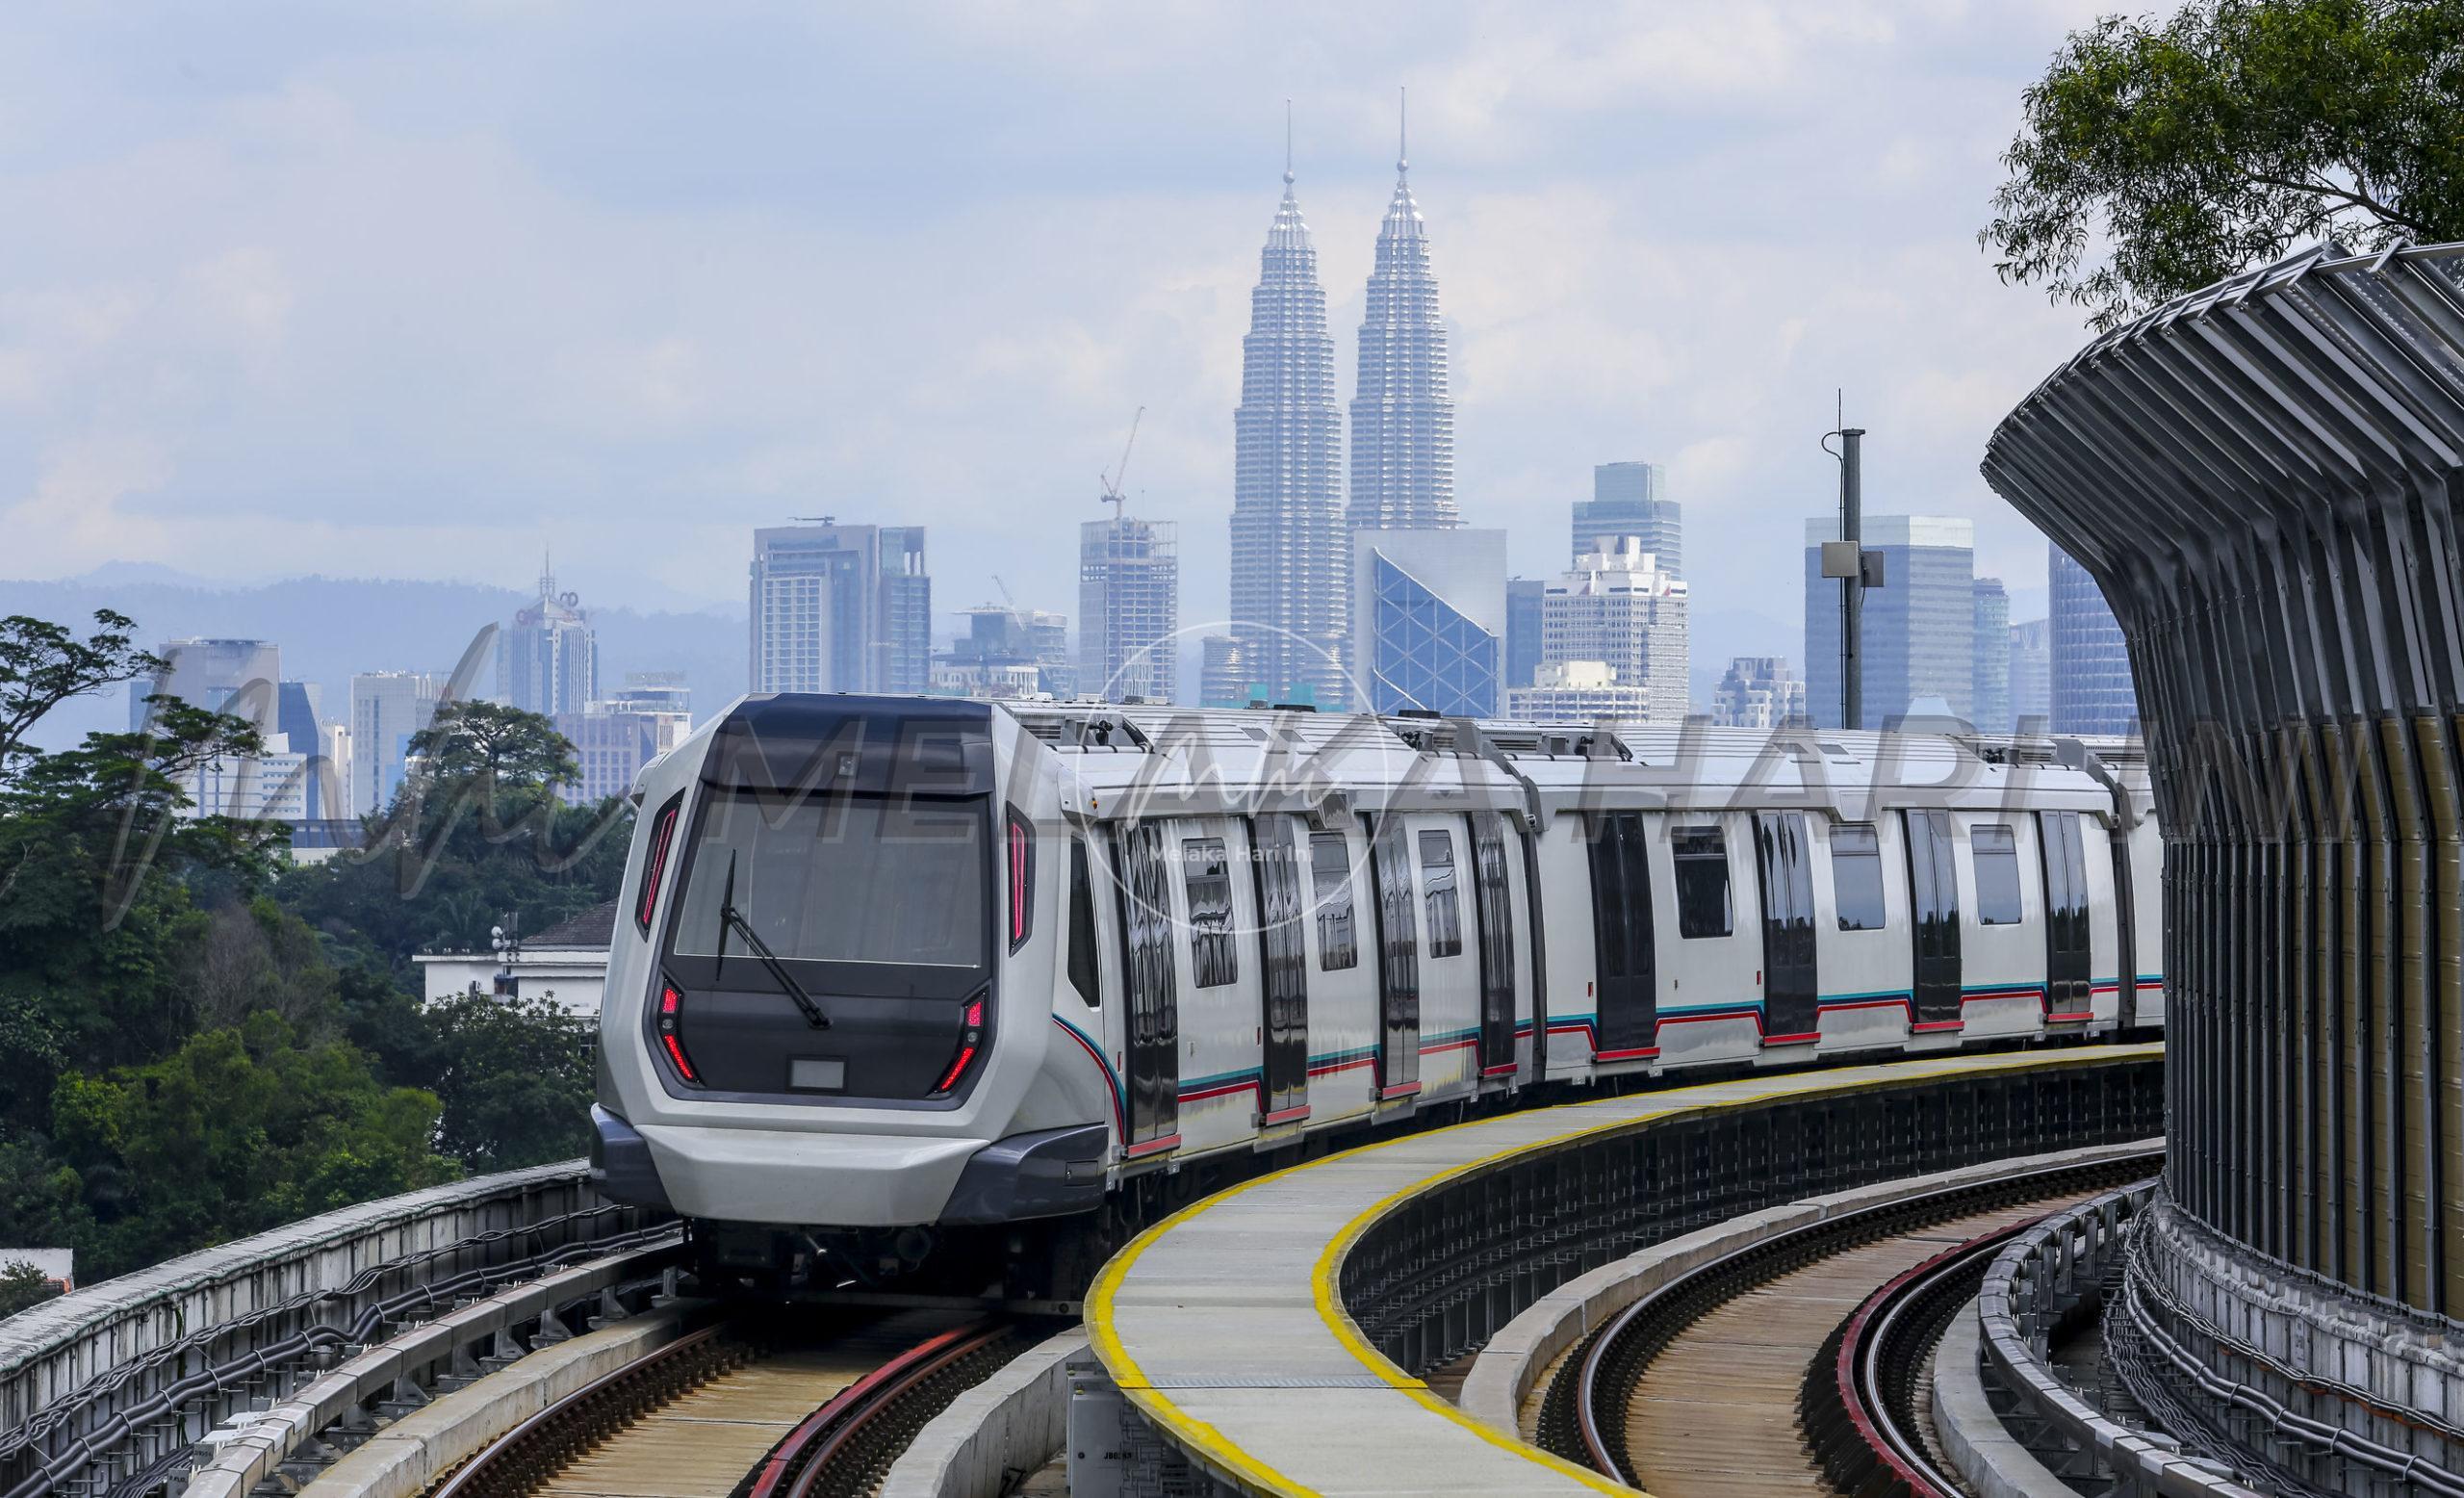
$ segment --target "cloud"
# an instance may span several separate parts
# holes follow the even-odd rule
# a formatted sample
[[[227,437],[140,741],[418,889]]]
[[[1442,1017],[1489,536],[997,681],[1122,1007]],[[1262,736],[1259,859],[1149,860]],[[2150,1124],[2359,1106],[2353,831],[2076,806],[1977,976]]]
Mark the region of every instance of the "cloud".
[[[1586,493],[1595,461],[1666,460],[1699,538],[1688,550],[1698,597],[1742,602],[1795,588],[1798,520],[1828,505],[1834,470],[1815,446],[1839,386],[1872,436],[1874,507],[1973,514],[1993,555],[2023,558],[2031,538],[1974,477],[1991,422],[2083,337],[2069,314],[1997,283],[1971,241],[2023,88],[2086,5],[1969,0],[1683,0],[1605,8],[1440,0],[1424,6],[960,4],[837,13],[733,4],[694,15],[552,4],[451,7],[378,17],[249,6],[156,21],[140,41],[108,15],[33,11],[10,18],[0,59],[0,218],[42,230],[0,239],[0,499],[15,573],[61,576],[116,556],[243,576],[287,571],[526,580],[544,542],[571,584],[610,603],[636,586],[735,601],[752,527],[813,512],[928,525],[940,604],[973,602],[997,571],[1025,602],[1075,612],[1075,530],[1142,405],[1129,488],[1139,511],[1183,525],[1185,618],[1222,612],[1234,404],[1257,251],[1279,189],[1282,99],[1297,100],[1302,201],[1317,238],[1346,399],[1364,279],[1392,172],[1395,86],[1412,85],[1414,173],[1454,336],[1460,496],[1471,518],[1514,527],[1514,565],[1534,573],[1560,562],[1566,503]]]

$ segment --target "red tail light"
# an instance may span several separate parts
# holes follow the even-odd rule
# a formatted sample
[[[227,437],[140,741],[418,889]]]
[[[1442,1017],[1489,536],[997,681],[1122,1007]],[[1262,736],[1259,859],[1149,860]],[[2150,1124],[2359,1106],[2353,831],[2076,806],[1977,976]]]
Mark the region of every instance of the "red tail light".
[[[673,1065],[685,1081],[698,1084],[698,1074],[683,1046],[680,1028],[682,994],[673,981],[663,981],[657,1016],[657,1029],[661,1044]]]
[[[981,1050],[984,1035],[985,1000],[979,997],[969,1002],[963,1014],[963,1030],[960,1045],[949,1066],[933,1091],[933,1096],[946,1095],[962,1080]]]
[[[1010,950],[1014,953],[1026,943],[1031,931],[1032,906],[1032,881],[1034,866],[1032,831],[1022,814],[1013,807],[1008,813],[1007,844],[1010,883]]]
[[[659,887],[670,849],[681,800],[680,792],[661,810],[655,822],[637,898],[636,922],[642,934],[647,935],[652,927]]]

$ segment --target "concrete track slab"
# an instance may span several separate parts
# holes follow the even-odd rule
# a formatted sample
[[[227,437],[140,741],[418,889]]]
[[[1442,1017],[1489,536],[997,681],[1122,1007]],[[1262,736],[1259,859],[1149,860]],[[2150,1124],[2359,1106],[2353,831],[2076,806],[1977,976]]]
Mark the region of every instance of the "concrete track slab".
[[[1364,1229],[1405,1199],[1516,1155],[1705,1110],[1972,1074],[2151,1056],[2161,1047],[2104,1046],[2060,1051],[1973,1056],[1766,1074],[1524,1112],[1375,1143],[1248,1182],[1194,1205],[1142,1235],[1107,1266],[1087,1304],[1091,1344],[1116,1384],[1168,1441],[1245,1492],[1373,1498],[1389,1494],[1567,1494],[1630,1491],[1464,1413],[1371,1348],[1340,1305],[1334,1285],[1344,1251]]]

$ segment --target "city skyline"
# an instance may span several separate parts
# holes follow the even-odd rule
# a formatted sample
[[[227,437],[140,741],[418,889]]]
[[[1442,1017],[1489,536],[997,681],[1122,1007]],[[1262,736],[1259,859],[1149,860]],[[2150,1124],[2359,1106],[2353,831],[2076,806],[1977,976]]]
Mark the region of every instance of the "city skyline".
[[[1792,556],[1796,523],[1828,502],[1829,463],[1810,447],[1837,383],[1871,430],[1870,504],[1979,521],[1979,571],[2016,579],[2033,538],[1974,479],[1983,432],[2077,336],[2070,314],[2001,286],[1969,240],[2018,82],[2090,8],[1947,5],[1783,25],[1772,11],[1677,7],[1617,19],[1545,17],[1510,76],[1470,44],[1348,20],[1306,45],[1258,27],[1178,41],[1133,20],[1121,44],[1149,51],[1225,43],[1233,64],[1177,90],[1143,142],[1098,136],[1087,108],[1002,143],[1004,188],[938,170],[957,136],[922,128],[931,108],[972,97],[967,119],[1000,118],[1092,65],[1063,57],[1064,26],[1016,60],[969,55],[858,151],[792,172],[759,144],[827,70],[829,23],[772,26],[776,52],[724,115],[685,101],[677,147],[629,183],[574,174],[569,131],[521,113],[495,78],[456,73],[413,102],[380,65],[419,33],[331,24],[272,38],[250,69],[202,66],[192,95],[154,99],[72,154],[53,129],[76,105],[136,91],[129,65],[64,27],[32,39],[47,79],[22,95],[27,143],[0,196],[58,226],[45,243],[0,249],[0,281],[15,294],[0,357],[0,499],[24,577],[73,578],[105,561],[152,562],[225,581],[299,573],[522,581],[545,539],[603,597],[671,607],[740,598],[743,533],[824,507],[933,527],[937,572],[967,597],[998,567],[1031,606],[1069,609],[1087,476],[1109,457],[1122,413],[1150,404],[1134,510],[1219,534],[1229,507],[1231,366],[1260,175],[1283,95],[1294,95],[1331,325],[1360,324],[1380,211],[1393,199],[1394,82],[1413,84],[1414,185],[1443,239],[1463,523],[1507,529],[1513,572],[1544,576],[1590,465],[1644,452],[1732,545],[1687,565],[1704,605],[1698,656],[1798,652],[1789,608],[1722,632],[1714,615]],[[595,62],[543,62],[549,90],[613,131],[633,128],[597,103],[674,39],[642,22]],[[229,372],[214,413],[157,395],[97,405],[128,363]],[[352,324],[345,294],[410,249],[433,262],[384,326]],[[353,236],[323,211],[340,151],[395,199]],[[1184,621],[1205,627],[1226,596],[1224,559],[1197,547],[1183,560]],[[470,220],[524,229],[495,260],[437,254],[432,225]],[[899,223],[865,261],[813,217],[823,205]],[[954,286],[937,257],[998,218],[1004,248]],[[365,436],[353,452],[270,436],[293,418]],[[507,56],[555,51],[553,17],[503,29]],[[161,45],[215,63],[205,30],[174,23]],[[886,20],[873,39],[911,59],[936,42]],[[700,245],[724,244],[728,287],[693,269]],[[1841,216],[1828,174],[1845,163],[1862,207]],[[1350,338],[1336,339],[1335,387],[1357,383]],[[1844,89],[1834,75],[1855,69],[1906,87]],[[903,349],[943,349],[921,385]],[[625,538],[654,520],[670,531],[656,549]],[[998,484],[959,477],[999,452]],[[1991,342],[1960,336],[1989,316],[2005,330]],[[1713,179],[1742,184],[1716,206],[1701,189]],[[736,152],[745,174],[700,172]],[[873,302],[908,323],[892,340]]]

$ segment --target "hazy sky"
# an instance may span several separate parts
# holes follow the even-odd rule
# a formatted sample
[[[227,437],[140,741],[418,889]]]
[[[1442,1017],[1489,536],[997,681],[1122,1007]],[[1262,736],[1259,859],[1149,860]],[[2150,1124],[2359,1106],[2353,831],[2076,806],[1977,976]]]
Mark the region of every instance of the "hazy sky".
[[[1561,565],[1567,511],[1598,460],[1663,460],[1685,505],[1697,609],[1754,609],[1784,623],[1795,654],[1802,519],[1833,504],[1835,469],[1816,446],[1839,384],[1869,437],[1868,509],[1974,516],[1986,569],[2040,591],[2042,545],[1975,473],[1991,425],[2084,339],[2077,314],[1998,282],[1974,242],[2025,87],[2094,4],[2034,0],[1596,4],[665,6],[509,1],[415,6],[13,7],[0,31],[0,576],[59,577],[127,559],[238,580],[305,572],[525,582],[551,542],[563,581],[596,603],[741,600],[750,529],[796,514],[928,524],[940,610],[990,598],[996,571],[1023,602],[1076,613],[1075,539],[1138,405],[1147,409],[1129,480],[1137,511],[1183,524],[1185,623],[1221,617],[1240,338],[1282,166],[1284,98],[1296,101],[1299,196],[1321,252],[1345,400],[1375,227],[1393,181],[1396,85],[1411,86],[1413,171],[1452,334],[1459,499],[1468,522],[1509,527],[1518,571]]]

